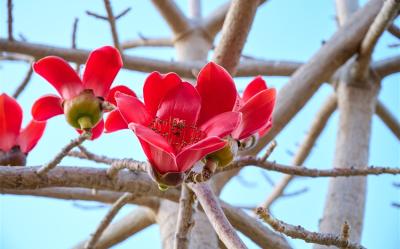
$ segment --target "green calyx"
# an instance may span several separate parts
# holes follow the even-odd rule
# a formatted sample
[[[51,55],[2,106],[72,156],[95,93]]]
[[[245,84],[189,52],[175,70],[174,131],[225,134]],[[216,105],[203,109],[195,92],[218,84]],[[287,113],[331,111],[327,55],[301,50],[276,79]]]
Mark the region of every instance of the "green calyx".
[[[208,155],[207,154],[207,159],[213,160],[213,161],[217,162],[218,167],[222,168],[228,165],[232,162],[236,155],[238,150],[238,145],[236,141],[230,138],[229,138],[226,145],[221,149]]]
[[[84,90],[81,94],[71,99],[64,101],[63,106],[66,119],[68,123],[72,126],[77,129],[84,130],[88,130],[94,127],[101,120],[103,113],[101,106],[101,100],[95,96],[91,90]]]

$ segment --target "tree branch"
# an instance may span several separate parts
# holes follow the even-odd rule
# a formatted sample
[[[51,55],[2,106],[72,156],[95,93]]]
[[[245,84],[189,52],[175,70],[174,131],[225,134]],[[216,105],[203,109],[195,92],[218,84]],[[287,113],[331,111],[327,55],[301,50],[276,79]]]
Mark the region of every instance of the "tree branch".
[[[202,15],[201,2],[201,0],[189,0],[189,7],[188,5],[189,12],[189,16],[194,19],[197,20],[201,19]]]
[[[141,231],[155,223],[155,218],[154,213],[151,209],[140,207],[138,207],[127,215],[115,222],[109,225],[104,231],[101,236],[98,240],[96,244],[96,249],[104,249],[109,248],[125,240],[131,236]],[[74,249],[83,249],[87,241],[83,241],[74,247]]]
[[[84,246],[85,249],[90,249],[97,248],[96,245],[97,241],[99,240],[102,235],[104,231],[109,225],[113,219],[117,214],[122,207],[129,202],[129,200],[133,198],[132,194],[128,193],[125,193],[115,202],[102,220],[94,233]]]
[[[14,41],[13,32],[13,15],[12,11],[13,9],[13,5],[12,0],[7,0],[7,5],[8,23],[8,40],[10,41]]]
[[[208,185],[208,183],[197,183],[195,184],[189,184],[190,187],[196,195],[202,207],[219,238],[224,243],[227,248],[237,249],[238,248],[247,248],[244,243],[243,243],[234,229],[227,219],[217,199],[211,189]]]
[[[215,62],[221,65],[229,72],[233,75],[236,73],[236,68],[239,63],[239,59],[245,43],[255,15],[260,0],[233,0],[230,6],[223,26],[221,39],[214,52],[213,59]]]
[[[13,96],[16,100],[19,96],[24,90],[28,84],[32,76],[33,72],[33,70],[32,65],[29,65],[29,68],[27,73],[25,77],[19,86],[18,86],[13,95]]]
[[[204,30],[207,32],[210,37],[215,37],[217,33],[221,30],[223,25],[228,11],[231,4],[231,1],[227,1],[227,2],[223,4],[220,6],[205,18],[202,25]]]
[[[152,0],[153,3],[158,10],[164,18],[172,30],[174,34],[176,39],[180,37],[185,33],[189,31],[192,27],[189,21],[173,0]]]
[[[107,15],[111,30],[113,40],[115,48],[116,48],[120,51],[121,55],[123,51],[122,50],[120,45],[119,38],[116,27],[115,17],[113,13],[112,8],[110,1],[111,0],[104,0],[104,4],[107,12]]]
[[[378,101],[377,104],[376,109],[376,113],[386,125],[393,133],[397,138],[399,141],[400,139],[400,124],[399,122],[390,112],[384,105],[382,102]]]
[[[262,208],[257,208],[256,212],[259,217],[267,223],[275,230],[293,238],[297,239],[301,239],[308,243],[312,243],[329,246],[336,246],[341,248],[352,249],[365,249],[364,247],[358,244],[349,242],[349,240],[343,238],[343,235],[327,234],[312,232],[307,230],[300,226],[294,226],[279,220],[273,217],[268,213],[266,209]]]
[[[391,34],[400,39],[400,28],[395,25],[392,23],[393,24],[389,25],[388,30]]]
[[[263,75],[270,76],[278,75],[281,76],[290,76],[299,68],[303,65],[303,63],[290,61],[274,61],[258,59],[245,59],[247,60],[242,60],[238,68],[235,76]]]
[[[380,78],[383,78],[389,75],[400,72],[400,56],[398,55],[399,56],[394,56],[389,58],[378,61],[372,64],[372,69],[377,73]]]
[[[333,73],[357,51],[364,35],[382,6],[383,0],[371,0],[361,9],[354,14],[332,37],[329,41],[325,43],[317,53],[306,64],[302,66],[294,73],[289,81],[279,92],[273,116],[274,124],[270,131],[263,137],[259,141],[257,145],[249,153],[254,155],[263,149],[265,145],[269,143],[289,122],[307,102],[317,90],[321,84],[329,79]]]
[[[174,245],[174,249],[189,249],[190,240],[189,240],[191,229],[193,226],[194,222],[192,217],[193,213],[193,207],[192,207],[194,199],[194,195],[192,191],[188,188],[186,184],[183,184],[181,188],[181,195],[179,201],[179,207],[177,223],[175,237]]]
[[[138,39],[126,41],[121,43],[121,47],[124,49],[127,49],[139,47],[171,47],[173,46],[173,42],[171,38],[147,38],[141,37]]]
[[[355,79],[360,80],[366,77],[369,70],[370,63],[373,51],[376,44],[378,40],[382,34],[386,29],[393,19],[397,14],[400,9],[400,1],[396,0],[386,0],[382,8],[371,25],[362,42],[356,60],[353,71]]]
[[[310,129],[303,142],[293,159],[293,165],[297,166],[301,166],[310,153],[316,141],[326,125],[330,117],[337,108],[337,102],[335,94],[329,96],[326,101],[316,115]],[[269,195],[262,205],[263,208],[269,209],[273,202],[283,195],[285,189],[294,177],[293,175],[285,175],[282,179],[274,188]]]
[[[78,146],[78,147],[81,151],[82,152],[76,151],[70,151],[67,156],[90,160],[94,162],[107,164],[110,165],[115,161],[119,160],[120,159],[111,158],[101,155],[97,155],[93,153],[88,151],[85,147],[81,146]]]

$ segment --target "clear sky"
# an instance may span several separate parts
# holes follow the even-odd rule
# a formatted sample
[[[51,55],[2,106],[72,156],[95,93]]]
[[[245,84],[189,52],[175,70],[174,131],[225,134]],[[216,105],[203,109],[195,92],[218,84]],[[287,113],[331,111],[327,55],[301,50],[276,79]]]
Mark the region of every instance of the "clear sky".
[[[93,232],[108,209],[93,202],[76,202],[24,196],[0,196],[0,249],[40,248],[44,249],[70,248]],[[329,39],[336,29],[334,0],[271,0],[259,9],[243,53],[267,59],[286,59],[306,62],[320,47],[323,41]],[[77,36],[78,48],[93,49],[112,42],[108,23],[85,15],[85,11],[89,10],[104,14],[103,0],[80,1],[76,0],[63,1],[38,0],[34,1],[14,0],[14,23],[15,35],[21,33],[31,42],[40,43],[70,48],[72,26],[75,16],[80,18]],[[400,210],[390,206],[393,201],[400,202],[400,190],[393,187],[392,182],[400,182],[400,177],[390,176],[373,176],[368,178],[368,193],[362,244],[368,248],[397,249],[400,244]],[[278,218],[295,225],[299,224],[310,230],[317,231],[325,200],[328,179],[297,178],[290,186],[288,191],[295,191],[307,187],[309,191],[296,197],[279,199],[272,208],[273,214]],[[132,7],[132,11],[117,23],[121,41],[137,38],[139,33],[150,38],[170,35],[170,31],[150,2],[145,0],[135,1],[121,0],[113,2],[114,12],[118,13],[128,7]],[[282,163],[290,163],[292,156],[308,130],[315,114],[324,100],[332,91],[331,86],[323,85],[306,106],[277,138],[278,147],[270,158]],[[235,205],[256,205],[263,201],[272,188],[258,169],[251,167],[242,171],[240,175],[249,184],[244,184],[236,179],[230,182],[221,195],[223,199]],[[72,138],[76,137],[75,131],[67,125],[62,116],[49,120],[43,139],[28,157],[28,165],[38,165],[44,163]],[[396,167],[400,165],[400,143],[378,118],[374,116],[370,152],[370,164]],[[129,130],[102,136],[99,140],[84,144],[92,151],[114,157],[129,157],[145,161],[144,155],[134,135]],[[335,112],[317,143],[311,156],[305,163],[309,167],[328,168],[332,166],[337,128],[338,116]],[[12,94],[27,72],[29,66],[21,62],[0,62],[0,92]],[[55,93],[55,89],[35,74],[30,83],[19,99],[24,111],[24,125],[30,120],[30,107],[34,100],[46,93]],[[400,96],[400,73],[385,78],[378,98],[399,118]],[[119,249],[130,248],[161,248],[158,227],[152,226],[114,247]],[[145,73],[121,70],[114,82],[131,87],[141,96]],[[399,41],[385,32],[373,56],[377,60],[398,54],[400,49],[387,46]],[[143,48],[130,50],[128,54],[168,60],[175,57],[173,50],[168,48],[157,49]],[[6,0],[0,0],[0,37],[6,38]],[[264,77],[269,85],[279,89],[288,79],[284,77]],[[203,1],[204,16],[225,1]],[[100,167],[90,162],[67,158],[61,164]],[[311,245],[298,240],[289,240],[295,248],[311,248]],[[117,217],[119,219],[136,207],[126,205]],[[241,78],[236,80],[238,89],[242,89],[250,79]],[[279,173],[268,173],[276,182],[282,177]],[[187,1],[181,0],[177,2],[186,13]],[[250,248],[258,248],[254,243],[245,239]],[[76,206],[92,207],[90,209]]]

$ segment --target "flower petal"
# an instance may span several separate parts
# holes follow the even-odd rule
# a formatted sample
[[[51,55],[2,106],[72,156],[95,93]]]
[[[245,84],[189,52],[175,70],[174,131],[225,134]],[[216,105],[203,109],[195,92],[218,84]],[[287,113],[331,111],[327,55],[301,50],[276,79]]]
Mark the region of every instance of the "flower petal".
[[[92,51],[86,63],[86,67],[83,76],[83,84],[85,89],[92,89],[96,96],[104,97],[108,94],[110,87],[123,64],[122,59],[117,49],[113,47],[109,46],[105,46]]]
[[[117,106],[115,98],[115,93],[118,91],[134,97],[137,97],[134,91],[127,87],[128,86],[121,85],[117,85],[119,86],[112,87],[109,92],[106,98],[107,101]]]
[[[184,172],[191,168],[196,162],[200,160],[208,154],[209,154],[223,148],[227,142],[217,137],[209,137],[204,139],[193,145],[189,146],[179,153],[176,158],[179,169],[180,172]]]
[[[226,112],[221,114],[220,114],[210,119],[205,123],[201,125],[200,130],[204,132],[209,136],[216,136],[222,138],[230,134],[231,132],[237,128],[241,121],[241,118],[242,114],[238,112]]]
[[[119,110],[114,110],[109,113],[105,122],[105,132],[108,133],[114,132],[120,130],[129,128],[126,122],[121,115]]]
[[[175,155],[173,153],[173,149],[163,137],[152,130],[140,124],[130,123],[129,128],[133,130],[138,138],[147,157],[152,166],[160,173],[163,174],[167,172],[178,172],[178,167],[176,163]]]
[[[146,78],[143,89],[144,100],[146,107],[151,115],[154,116],[156,114],[161,101],[168,92],[178,86],[182,81],[178,75],[174,73],[162,74],[158,72],[153,72]]]
[[[20,147],[20,148],[23,153],[27,153],[31,151],[36,145],[42,136],[44,132],[46,126],[46,122],[43,122],[32,120],[21,132],[18,137],[17,142],[17,143]]]
[[[94,140],[100,137],[104,130],[104,121],[102,118],[99,123],[94,127],[93,127],[91,131],[92,133],[92,138],[91,136],[90,140]],[[77,131],[80,135],[81,134],[84,132],[81,130],[77,129]]]
[[[126,123],[136,123],[144,125],[148,125],[151,121],[152,117],[149,114],[146,108],[142,102],[138,99],[135,97],[119,92],[115,93],[115,98],[117,103],[118,109]]]
[[[255,133],[259,130],[265,126],[270,119],[274,108],[275,103],[276,93],[275,89],[271,88],[263,91],[257,94],[244,104],[244,105],[239,111],[243,113],[242,121],[237,129],[233,132],[232,136],[236,139],[243,139]]]
[[[237,94],[236,88],[234,82],[232,78],[226,70],[220,66],[210,61],[199,73],[196,87],[201,97],[202,106],[198,122],[198,125],[201,125],[209,119],[223,112],[232,111],[234,106],[236,102]]]
[[[34,71],[40,75],[50,83],[59,93],[64,99],[70,99],[75,96],[79,94],[83,89],[82,85],[81,80],[77,74],[71,66],[63,59],[59,57],[53,56],[49,56],[40,60],[33,64]]]
[[[11,149],[15,145],[17,137],[20,131],[22,119],[22,110],[20,106],[15,99],[4,93],[0,95],[0,150],[7,151]]]
[[[50,118],[64,113],[63,111],[62,104],[62,99],[55,95],[52,95],[48,94],[50,95],[45,95],[40,98],[36,100],[32,107],[31,111],[33,118],[37,121],[45,121]]]
[[[201,99],[198,93],[195,88],[190,84],[186,82],[183,82],[174,89],[168,92],[162,101],[157,112],[157,117],[163,120],[170,120],[170,118],[175,118],[180,119],[185,121],[185,126],[194,125],[197,121],[201,106]]]
[[[256,95],[258,93],[262,91],[267,89],[267,86],[265,82],[262,78],[261,76],[257,76],[248,84],[243,93],[243,101],[246,102],[252,97]]]
[[[265,135],[272,127],[272,115],[271,117],[268,121],[267,124],[258,131],[259,137],[261,137]]]

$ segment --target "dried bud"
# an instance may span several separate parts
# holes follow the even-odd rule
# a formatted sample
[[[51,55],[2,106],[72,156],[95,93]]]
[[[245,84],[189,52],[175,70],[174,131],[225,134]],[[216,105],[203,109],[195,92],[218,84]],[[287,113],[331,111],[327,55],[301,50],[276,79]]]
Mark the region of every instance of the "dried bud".
[[[169,172],[162,174],[161,174],[157,172],[151,167],[147,167],[147,169],[148,173],[153,180],[158,183],[158,186],[161,191],[165,191],[170,187],[176,187],[182,184],[185,178],[185,173],[181,172]]]
[[[213,160],[213,161],[217,162],[218,167],[224,167],[228,165],[232,162],[236,155],[238,151],[238,145],[237,141],[229,137],[227,143],[225,147],[219,150],[208,155],[207,154],[207,159]]]
[[[27,155],[22,152],[19,147],[20,146],[15,146],[9,151],[5,152],[1,150],[0,151],[0,165],[5,166],[25,166],[26,164],[26,159]]]
[[[69,100],[65,100],[63,104],[64,111],[67,122],[76,129],[85,130],[89,129],[95,126],[101,120],[103,112],[101,106],[101,100],[94,95],[92,90],[84,90],[81,94]]]
[[[238,140],[239,146],[239,150],[241,151],[245,150],[249,150],[253,148],[257,143],[259,138],[258,134],[253,134],[247,138],[243,139],[239,141]]]

